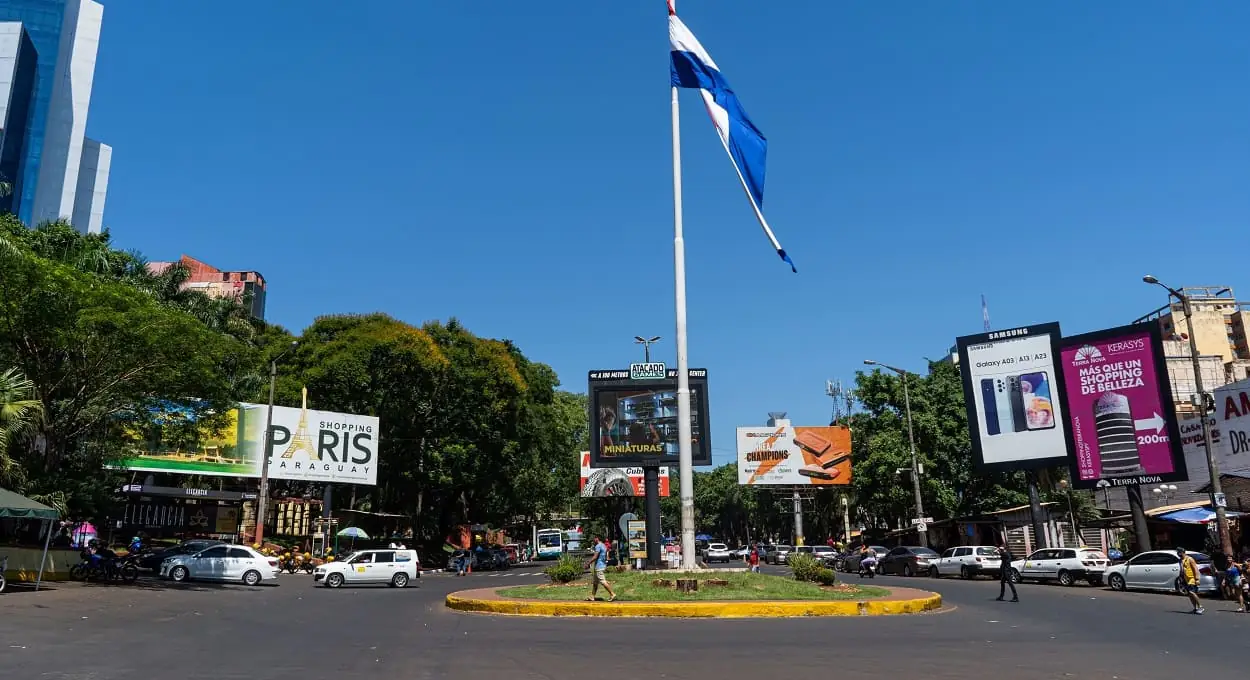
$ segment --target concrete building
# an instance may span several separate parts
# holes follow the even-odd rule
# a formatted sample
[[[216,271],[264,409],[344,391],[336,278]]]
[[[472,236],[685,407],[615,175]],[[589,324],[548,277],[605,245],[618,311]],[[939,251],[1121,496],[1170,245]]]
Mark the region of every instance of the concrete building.
[[[1195,388],[1189,340],[1191,332],[1197,345],[1204,387],[1209,392],[1226,384],[1244,379],[1250,374],[1250,304],[1238,301],[1230,286],[1200,286],[1179,289],[1191,300],[1192,327],[1186,320],[1182,303],[1173,300],[1136,321],[1158,323],[1165,339],[1164,346],[1178,414],[1185,417],[1196,413],[1190,400]]]
[[[7,205],[26,223],[33,224],[49,220],[67,219],[83,232],[98,233],[103,227],[103,212],[111,160],[111,148],[85,136],[104,7],[93,0],[0,0],[0,22],[19,25],[24,37],[14,38],[20,55],[23,43],[28,40],[35,56],[34,77],[29,89],[16,76],[0,86],[0,98],[10,102],[3,119],[4,139],[0,141],[0,171],[14,170],[5,166],[4,152],[20,142],[20,161],[14,175],[4,177],[13,186],[13,195]],[[7,32],[0,35],[0,75],[7,65]],[[19,103],[30,99],[23,119]]]
[[[260,319],[264,318],[266,295],[266,281],[260,273],[253,271],[224,271],[183,254],[178,262],[150,262],[147,269],[158,276],[170,267],[180,264],[188,269],[190,275],[181,287],[185,289],[199,290],[213,297],[231,297],[242,301],[253,316]]]

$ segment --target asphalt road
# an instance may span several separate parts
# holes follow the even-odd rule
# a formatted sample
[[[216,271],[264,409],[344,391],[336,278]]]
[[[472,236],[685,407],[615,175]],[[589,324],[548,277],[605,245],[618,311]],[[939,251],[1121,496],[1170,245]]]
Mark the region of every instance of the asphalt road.
[[[1210,602],[1205,616],[1189,615],[1185,599],[1167,595],[1113,592],[1102,588],[1021,585],[1021,603],[996,603],[997,582],[877,577],[875,585],[903,584],[942,592],[947,610],[916,616],[766,620],[545,619],[498,617],[451,612],[442,607],[445,594],[458,589],[538,581],[537,569],[523,567],[503,574],[427,575],[419,588],[313,588],[310,576],[283,576],[276,586],[202,585],[179,586],[146,580],[135,586],[59,585],[48,593],[13,592],[0,595],[0,678],[55,680],[201,680],[308,680],[354,678],[444,679],[687,678],[783,677],[816,673],[823,677],[1005,678],[1009,679],[1241,677],[1250,622],[1229,603]]]

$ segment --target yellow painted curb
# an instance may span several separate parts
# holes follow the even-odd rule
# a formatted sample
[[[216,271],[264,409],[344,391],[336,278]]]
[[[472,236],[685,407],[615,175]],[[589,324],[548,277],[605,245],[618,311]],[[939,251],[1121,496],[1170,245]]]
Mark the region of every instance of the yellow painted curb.
[[[906,600],[822,601],[645,602],[594,602],[488,599],[462,597],[460,593],[452,593],[446,597],[446,607],[457,611],[511,615],[560,617],[581,616],[620,617],[735,618],[764,618],[895,615],[920,613],[940,609],[942,605],[941,594],[929,593],[927,597]]]

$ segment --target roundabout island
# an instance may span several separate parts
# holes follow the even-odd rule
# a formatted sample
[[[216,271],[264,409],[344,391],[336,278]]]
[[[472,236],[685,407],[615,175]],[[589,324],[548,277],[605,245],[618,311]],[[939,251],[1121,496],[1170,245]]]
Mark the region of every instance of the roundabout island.
[[[562,583],[468,590],[450,593],[444,602],[449,609],[465,612],[521,616],[568,617],[761,618],[900,615],[935,611],[942,608],[942,597],[937,593],[902,587],[884,588],[869,584],[819,584],[791,578],[738,571],[662,572],[648,571],[627,571],[609,574],[608,578],[617,596],[614,601],[590,600],[590,580],[586,577],[567,583]]]

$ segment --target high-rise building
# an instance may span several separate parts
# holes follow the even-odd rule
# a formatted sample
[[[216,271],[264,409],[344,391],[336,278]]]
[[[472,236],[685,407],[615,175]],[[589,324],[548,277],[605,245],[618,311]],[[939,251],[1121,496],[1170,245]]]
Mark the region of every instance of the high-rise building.
[[[0,0],[0,18],[9,33],[0,32],[0,80],[4,77],[10,54],[15,56],[10,82],[0,84],[0,98],[9,101],[3,120],[4,132],[0,145],[0,169],[13,191],[6,204],[25,222],[32,225],[46,220],[67,219],[83,232],[98,233],[103,227],[102,219],[111,159],[111,147],[86,138],[85,134],[104,8],[94,0]],[[33,49],[35,65],[30,89],[25,88],[22,53],[27,41]],[[6,164],[5,153],[13,153],[21,158],[16,168]],[[15,47],[10,49],[7,41],[12,33]],[[20,143],[20,150],[10,150]]]
[[[191,276],[181,285],[183,289],[199,290],[212,297],[230,297],[240,300],[254,317],[264,319],[266,296],[266,281],[260,273],[253,271],[224,271],[183,254],[178,262],[150,262],[147,269],[157,276],[170,267],[179,264],[187,268]]]

